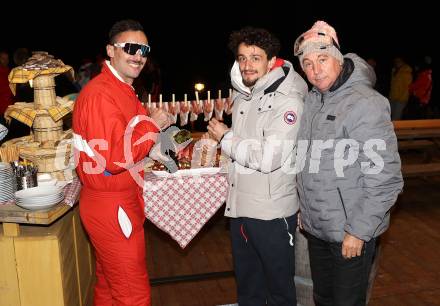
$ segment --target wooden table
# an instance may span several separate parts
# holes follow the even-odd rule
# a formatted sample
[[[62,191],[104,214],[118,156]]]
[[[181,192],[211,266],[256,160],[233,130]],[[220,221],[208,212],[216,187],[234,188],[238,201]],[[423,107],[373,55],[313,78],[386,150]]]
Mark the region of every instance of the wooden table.
[[[49,210],[43,211],[32,211],[24,209],[16,205],[0,205],[0,220],[3,224],[3,231],[5,235],[12,236],[18,236],[20,228],[19,224],[36,224],[47,225],[51,224],[71,209],[71,207],[62,203]]]
[[[415,149],[424,153],[424,156],[421,162],[416,164],[402,164],[402,173],[404,177],[411,177],[435,175],[440,175],[440,163],[433,160],[434,153],[438,151],[440,147],[440,119],[431,119],[429,120],[408,120],[394,121],[393,123],[398,141],[400,151],[411,149]]]
[[[0,220],[3,224],[0,230],[0,290],[0,306],[84,306],[90,304],[90,291],[94,274],[93,259],[91,247],[80,222],[78,205],[73,208],[61,202],[51,209],[46,211],[31,211],[23,209],[13,204],[7,205],[0,205]]]
[[[434,138],[440,138],[440,128],[420,128],[416,129],[399,129],[395,130],[396,135],[399,140],[404,139],[413,139]]]

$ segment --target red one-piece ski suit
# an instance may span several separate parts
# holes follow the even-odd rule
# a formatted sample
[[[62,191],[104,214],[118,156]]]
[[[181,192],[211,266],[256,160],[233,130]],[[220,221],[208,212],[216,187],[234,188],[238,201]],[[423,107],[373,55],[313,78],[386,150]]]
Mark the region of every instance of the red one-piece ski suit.
[[[132,86],[122,81],[108,63],[103,65],[102,72],[88,83],[79,95],[75,104],[73,115],[74,147],[78,164],[76,169],[83,186],[80,197],[80,213],[81,219],[95,249],[96,261],[96,281],[94,293],[94,305],[120,305],[141,306],[150,305],[150,287],[147,272],[145,243],[143,225],[145,218],[141,184],[137,184],[132,175],[127,168],[146,157],[154,143],[158,130],[155,124],[149,121],[141,121],[132,128],[132,137],[128,136],[127,127],[131,121],[146,113],[139,101]],[[136,144],[134,143],[148,133],[153,135],[149,140]],[[132,161],[128,156],[124,146],[131,149]],[[142,175],[143,171],[137,171]]]

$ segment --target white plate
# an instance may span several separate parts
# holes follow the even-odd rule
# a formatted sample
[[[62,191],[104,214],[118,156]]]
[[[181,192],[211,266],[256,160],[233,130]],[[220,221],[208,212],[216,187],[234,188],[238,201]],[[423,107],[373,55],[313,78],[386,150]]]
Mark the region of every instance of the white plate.
[[[153,170],[152,173],[157,176],[160,177],[177,177],[181,176],[202,175],[211,175],[215,174],[219,172],[221,168],[219,167],[207,167],[205,168],[200,168],[188,169],[178,170],[178,171],[174,173],[170,173],[166,171],[157,171]]]
[[[45,204],[47,205],[36,206],[23,204],[15,203],[19,206],[26,209],[34,211],[39,210],[45,210],[54,206],[58,204],[59,203]]]
[[[62,190],[62,189],[58,187],[54,186],[36,186],[38,187],[34,187],[17,191],[15,194],[16,198],[26,198],[43,197],[58,194],[63,191]]]
[[[8,129],[4,126],[0,124],[0,140],[1,140],[7,135],[8,131]]]
[[[63,194],[59,195],[60,196],[49,198],[29,198],[23,199],[17,198],[16,201],[17,203],[33,205],[43,205],[52,203],[56,203],[61,201],[64,199],[64,195]]]
[[[55,185],[56,186],[62,188],[64,188],[66,185],[71,183],[73,181],[57,181]]]
[[[28,198],[17,198],[16,201],[21,203],[30,204],[38,204],[43,203],[41,204],[57,201],[64,199],[64,194],[61,194],[54,197],[46,197]]]
[[[0,197],[0,202],[5,202],[10,200],[14,200],[15,198],[14,199],[13,195],[8,196],[10,197]]]
[[[48,173],[41,173],[37,175],[37,181],[47,181],[52,179],[52,176]]]
[[[36,181],[38,182],[38,186],[55,186],[57,182],[57,180],[56,179],[52,179],[50,180],[46,180]]]
[[[4,162],[0,162],[0,170],[11,169],[11,165],[8,163]]]

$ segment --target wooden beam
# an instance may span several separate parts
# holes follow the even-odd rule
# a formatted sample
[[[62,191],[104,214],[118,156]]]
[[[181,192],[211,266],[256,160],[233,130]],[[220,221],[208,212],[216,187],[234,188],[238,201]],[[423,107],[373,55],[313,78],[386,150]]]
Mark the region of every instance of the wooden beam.
[[[435,147],[435,142],[430,140],[422,139],[418,139],[416,140],[399,140],[398,143],[398,149],[401,150],[417,149],[430,148]]]
[[[414,129],[399,129],[395,130],[396,135],[399,140],[403,139],[407,139],[428,138],[440,138],[440,128],[418,128]]]
[[[440,175],[440,163],[427,163],[423,164],[407,164],[401,166],[402,174],[405,178],[406,177],[427,176]]]
[[[408,129],[429,128],[440,128],[440,119],[426,119],[422,120],[403,120],[393,121],[394,129]]]

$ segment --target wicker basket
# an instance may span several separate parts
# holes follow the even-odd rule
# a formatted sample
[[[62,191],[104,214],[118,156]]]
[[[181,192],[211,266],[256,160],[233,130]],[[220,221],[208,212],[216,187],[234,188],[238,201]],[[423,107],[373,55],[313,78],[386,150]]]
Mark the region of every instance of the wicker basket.
[[[51,172],[50,174],[51,176],[59,181],[69,181],[76,177],[77,177],[77,175],[75,169],[66,169],[62,171]]]
[[[30,148],[35,148],[39,147],[40,143],[33,141],[33,135],[28,135],[26,136],[9,140],[2,144],[0,150],[0,156],[2,161],[7,162],[18,160],[20,151],[25,147]]]
[[[50,116],[47,112],[38,111],[37,115],[34,120],[33,125],[34,136],[34,140],[39,142],[52,141],[56,141],[60,139],[63,133],[63,122],[61,119],[55,122]]]
[[[18,160],[20,148],[18,146],[14,145],[7,145],[9,146],[4,146],[0,147],[0,161],[3,162],[10,162]]]
[[[20,158],[32,161],[38,168],[38,172],[49,173],[60,171],[64,171],[70,167],[70,163],[71,145],[66,146],[58,149],[54,148],[52,149],[30,148],[22,148],[20,152]]]
[[[56,106],[56,97],[55,86],[54,75],[43,75],[37,77],[33,79],[34,95],[34,101],[36,109],[46,109],[52,106]]]

